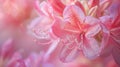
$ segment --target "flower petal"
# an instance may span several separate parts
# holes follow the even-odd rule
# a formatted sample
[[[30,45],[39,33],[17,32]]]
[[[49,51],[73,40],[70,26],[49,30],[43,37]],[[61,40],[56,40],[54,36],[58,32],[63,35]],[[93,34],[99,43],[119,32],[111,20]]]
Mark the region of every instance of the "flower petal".
[[[68,6],[64,9],[63,14],[64,20],[71,23],[73,26],[79,26],[80,24],[81,22],[82,24],[85,18],[85,15],[81,8],[78,8],[80,7],[73,5],[69,5],[71,6]]]
[[[45,16],[39,16],[41,17],[37,18],[31,22],[31,23],[28,27],[29,32],[28,30],[28,32],[32,35],[37,39],[38,39],[40,44],[46,44],[51,42],[52,38],[50,35],[51,30],[52,20],[49,18]]]
[[[88,15],[92,16],[96,16],[97,14],[98,6],[95,6],[93,7],[89,10]]]
[[[101,48],[98,43],[94,38],[88,38],[90,39],[86,39],[83,44],[83,49],[82,47],[84,55],[88,58],[90,59],[94,59],[94,58],[98,57],[101,51]]]
[[[50,4],[44,1],[39,4],[37,0],[36,7],[36,9],[39,13],[40,15],[44,15],[43,14],[48,17],[52,18],[53,16],[53,10]]]
[[[113,0],[105,0],[100,3],[100,8],[99,8],[102,13],[104,10],[105,10],[111,5],[112,1]]]
[[[111,35],[114,40],[120,44],[120,27],[116,28],[113,28],[111,31]]]
[[[57,14],[62,15],[63,11],[65,7],[65,5],[60,1],[62,0],[48,0],[48,1],[52,6],[54,10],[54,12],[55,10]]]
[[[89,0],[89,3],[88,1],[90,8],[91,8],[97,5],[99,5],[99,0]]]
[[[64,38],[64,39],[60,41],[60,45],[63,45],[63,48],[61,49],[60,56],[60,60],[64,62],[69,62],[74,60],[79,54],[79,49],[77,48],[77,44],[74,39],[74,35],[73,38],[71,38],[73,37],[69,35]]]
[[[59,37],[64,37],[65,36],[65,32],[63,32],[63,28],[65,23],[60,19],[58,18],[56,18],[52,27],[52,30],[55,35]]]

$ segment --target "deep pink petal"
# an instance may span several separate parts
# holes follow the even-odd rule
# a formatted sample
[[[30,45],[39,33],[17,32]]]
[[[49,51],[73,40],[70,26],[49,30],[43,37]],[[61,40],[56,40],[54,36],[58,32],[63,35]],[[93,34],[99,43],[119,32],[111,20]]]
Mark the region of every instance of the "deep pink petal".
[[[52,27],[52,30],[55,35],[59,37],[61,37],[65,36],[65,33],[63,33],[64,22],[60,19],[58,18],[56,18]]]
[[[67,32],[74,33],[75,34],[79,34],[81,32],[79,28],[76,26],[74,26],[68,22],[66,22],[64,26],[64,30]]]
[[[57,14],[62,15],[63,11],[65,7],[65,5],[60,1],[62,0],[48,0],[48,1],[52,6],[54,10],[55,10]]]
[[[89,0],[89,3],[88,1],[90,8],[91,8],[97,5],[98,7],[99,3],[99,0]]]

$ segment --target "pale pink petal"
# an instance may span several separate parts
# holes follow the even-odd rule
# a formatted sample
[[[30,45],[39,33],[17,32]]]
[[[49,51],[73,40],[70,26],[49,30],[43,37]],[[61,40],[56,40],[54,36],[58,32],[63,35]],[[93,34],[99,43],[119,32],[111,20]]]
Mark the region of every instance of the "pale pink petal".
[[[93,27],[89,28],[85,36],[89,38],[89,37],[93,37],[101,31],[101,29],[100,25],[96,25]]]
[[[69,5],[71,6],[67,6],[64,10],[63,13],[63,17],[65,21],[69,22],[74,26],[79,26],[82,22],[83,24],[84,18],[85,20],[85,15],[81,8],[77,7],[79,6],[73,5]]]
[[[85,9],[81,2],[77,1],[76,1],[75,5],[76,5],[82,9],[85,15]]]
[[[53,17],[53,9],[50,4],[45,1],[41,2],[40,4],[38,3],[36,3],[36,8],[37,10],[40,14],[41,16],[43,14],[48,17],[51,18]]]
[[[86,37],[88,37],[95,36],[99,31],[100,33],[101,27],[99,24],[100,21],[97,19],[90,16],[87,16],[85,22],[86,25],[90,25],[85,28],[88,28],[86,33]]]
[[[44,56],[44,61],[47,61],[49,58],[51,54],[51,52],[52,54],[54,50],[55,52],[55,50],[59,44],[58,44],[60,40],[58,39],[57,39],[52,42],[54,43],[52,43]]]
[[[51,5],[53,7],[54,11],[56,11],[57,14],[62,15],[63,11],[65,7],[65,5],[60,1],[62,0],[48,0],[48,1]]]
[[[113,0],[106,0],[102,1],[99,5],[101,6],[99,8],[102,13],[104,10],[105,10],[111,5],[112,1]]]
[[[66,36],[63,40],[60,41],[60,45],[64,45],[63,46],[60,53],[60,60],[64,62],[69,62],[74,60],[79,54],[79,50],[77,46],[77,43],[75,42],[74,35],[73,37],[70,35]]]
[[[86,16],[84,23],[90,25],[90,26],[94,25],[99,24],[100,20],[91,16]]]
[[[31,23],[28,27],[28,33],[30,33],[32,35],[37,39],[38,39],[40,44],[46,44],[50,43],[52,39],[50,35],[52,23],[52,20],[49,18],[45,16],[39,16],[41,17],[37,18],[31,22]]]
[[[113,24],[112,19],[110,16],[104,15],[106,16],[103,16],[99,18],[102,24],[103,23],[104,24],[106,28],[110,29],[112,25]]]
[[[83,47],[82,47],[84,55],[88,58],[90,59],[94,59],[99,56],[101,51],[101,47],[97,41],[93,38],[88,38],[90,39],[86,39],[83,44]]]

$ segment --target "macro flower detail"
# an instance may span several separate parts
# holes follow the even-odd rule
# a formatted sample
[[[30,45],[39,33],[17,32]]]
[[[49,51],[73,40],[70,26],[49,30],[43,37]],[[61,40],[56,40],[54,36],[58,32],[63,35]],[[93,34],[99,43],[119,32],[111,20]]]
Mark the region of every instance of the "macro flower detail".
[[[63,23],[62,20],[57,20],[53,26],[53,32],[61,38],[61,43],[59,43],[64,45],[64,47],[62,49],[60,57],[62,61],[67,62],[72,60],[74,60],[72,59],[76,57],[76,55],[78,56],[80,52],[78,51],[83,51],[84,55],[89,58],[92,59],[98,57],[104,45],[105,43],[106,45],[107,38],[105,41],[104,37],[105,35],[108,39],[107,35],[103,34],[102,31],[101,26],[99,24],[100,21],[98,19],[91,16],[85,16],[84,11],[83,13],[82,9],[77,6],[73,5],[70,6],[68,6],[64,9],[63,14]],[[59,26],[60,25],[62,26]],[[58,28],[59,27],[61,28]]]
[[[119,67],[120,65],[120,0],[0,0],[0,67]]]

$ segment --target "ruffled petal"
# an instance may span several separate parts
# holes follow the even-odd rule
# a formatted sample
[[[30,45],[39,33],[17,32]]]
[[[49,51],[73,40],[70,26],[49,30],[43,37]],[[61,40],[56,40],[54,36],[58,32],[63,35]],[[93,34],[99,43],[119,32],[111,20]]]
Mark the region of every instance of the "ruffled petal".
[[[109,37],[109,33],[103,30],[102,29],[100,25],[98,24],[99,22],[97,19],[93,18],[89,19],[91,18],[88,19],[92,20],[88,22],[94,22],[90,24],[92,26],[90,27],[89,28],[87,32],[86,31],[85,37],[87,39],[84,39],[83,49],[84,47],[83,51],[86,57],[87,56],[89,58],[93,59],[97,57],[97,55],[98,57],[101,51],[107,44]]]
[[[90,25],[90,26],[94,25],[99,24],[100,20],[91,16],[86,16],[85,21],[84,23]]]
[[[71,6],[67,6],[64,10],[63,13],[63,17],[65,21],[70,22],[70,24],[72,24],[74,26],[79,26],[81,22],[82,24],[85,18],[85,15],[81,8],[77,7],[79,6],[73,5],[69,5]]]
[[[101,49],[101,48],[97,41],[93,38],[88,38],[90,39],[86,39],[83,44],[83,47],[82,47],[84,55],[88,58],[90,59],[94,59],[99,56]]]
[[[37,0],[36,4],[35,8],[36,6],[36,9],[40,15],[44,15],[50,18],[53,18],[53,9],[50,4],[45,1],[44,1],[39,4],[39,1]]]
[[[50,35],[52,23],[52,20],[49,18],[45,16],[39,16],[41,17],[37,18],[31,22],[31,23],[28,27],[28,32],[36,38],[39,42],[39,44],[47,44],[51,42],[52,38]]]
[[[79,52],[79,48],[78,50],[77,43],[75,41],[74,35],[73,37],[69,35],[70,36],[67,36],[63,39],[61,40],[60,45],[63,45],[62,50],[61,48],[60,56],[59,56],[61,61],[65,62],[69,62],[74,60],[80,53]]]

